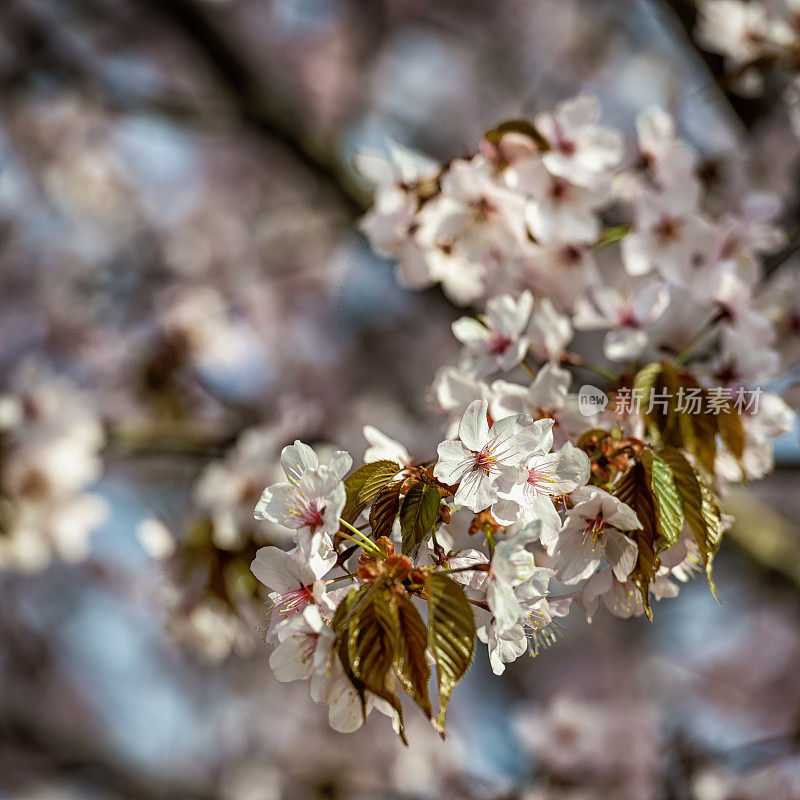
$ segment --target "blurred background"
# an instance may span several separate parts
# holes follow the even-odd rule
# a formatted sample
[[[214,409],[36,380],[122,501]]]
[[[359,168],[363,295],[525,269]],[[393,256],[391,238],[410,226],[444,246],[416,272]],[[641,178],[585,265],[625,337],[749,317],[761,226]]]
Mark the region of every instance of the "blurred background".
[[[363,453],[362,425],[374,424],[425,458],[440,424],[425,399],[436,368],[457,356],[448,325],[459,313],[434,289],[416,294],[399,288],[392,266],[373,256],[355,224],[369,203],[369,189],[351,169],[353,152],[394,139],[444,160],[475,150],[481,132],[505,117],[528,116],[584,89],[600,96],[605,121],[632,136],[635,113],[654,102],[670,108],[712,177],[736,195],[744,184],[779,192],[794,209],[798,144],[779,105],[726,94],[718,60],[695,49],[690,3],[655,0],[371,0],[5,0],[0,11],[0,424],[0,450],[0,762],[0,799],[265,800],[316,798],[690,798],[694,800],[789,800],[800,797],[800,508],[797,433],[780,442],[775,475],[731,494],[729,508],[741,518],[715,562],[720,606],[700,579],[655,608],[655,623],[601,616],[591,626],[572,613],[564,641],[535,660],[519,659],[500,680],[491,676],[483,649],[453,702],[446,744],[414,715],[405,750],[380,714],[350,736],[329,731],[325,707],[308,701],[306,683],[277,684],[262,645],[264,602],[247,568],[258,545],[290,543],[286,533],[251,518],[262,487],[276,479],[279,449],[295,438]]]

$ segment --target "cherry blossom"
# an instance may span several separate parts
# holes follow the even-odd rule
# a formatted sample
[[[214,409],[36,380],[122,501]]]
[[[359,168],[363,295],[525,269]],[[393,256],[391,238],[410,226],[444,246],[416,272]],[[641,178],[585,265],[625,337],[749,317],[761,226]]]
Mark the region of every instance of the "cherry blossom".
[[[345,451],[336,451],[328,464],[320,464],[316,453],[308,446],[298,440],[283,449],[281,456],[282,467],[288,480],[268,487],[264,491],[255,509],[255,519],[266,519],[296,531],[297,540],[302,550],[310,555],[321,550],[326,551],[330,549],[330,535],[339,529],[339,518],[345,503],[345,492],[342,480],[352,464],[352,458]]]
[[[438,447],[439,458],[434,471],[435,476],[447,484],[459,484],[455,496],[455,502],[477,512],[490,506],[498,497],[498,488],[513,485],[517,476],[517,469],[526,452],[533,450],[544,435],[546,426],[524,414],[504,418],[495,422],[490,429],[487,419],[488,403],[482,400],[475,400],[467,407],[459,426],[459,440],[442,442]]]
[[[549,298],[544,298],[535,305],[527,332],[530,343],[531,350],[539,360],[548,360],[557,361],[573,337],[573,328],[569,317],[558,312]]]
[[[569,392],[572,376],[570,372],[549,362],[542,367],[529,387],[500,380],[494,382],[491,387],[490,410],[494,418],[500,418],[519,413],[528,413],[535,419],[547,418],[552,420],[552,433],[556,446],[563,445],[568,438],[592,425],[594,415],[586,415],[581,412],[577,395]]]
[[[524,291],[517,300],[509,295],[500,295],[489,300],[486,305],[486,313],[478,320],[471,317],[461,317],[452,324],[453,335],[465,345],[465,363],[477,376],[498,370],[507,371],[513,368],[524,358],[528,343],[526,337],[522,335],[528,323],[533,305],[533,298],[530,292]]]
[[[336,555],[331,551],[325,556],[315,553],[308,557],[299,549],[289,553],[273,545],[259,549],[251,566],[251,571],[270,591],[269,596],[275,611],[282,617],[290,617],[302,612],[307,603],[316,603],[330,614],[333,610],[326,601],[324,585],[318,580],[330,571],[336,560]]]
[[[554,544],[561,521],[553,503],[553,499],[569,494],[585,484],[589,480],[590,464],[585,453],[567,441],[558,452],[550,452],[552,445],[552,432],[548,434],[535,452],[521,462],[519,480],[509,491],[499,491],[500,500],[493,505],[492,512],[495,519],[504,524],[513,524],[522,513],[523,519],[536,519],[542,521],[542,532],[539,539],[547,546]]]
[[[670,292],[662,280],[650,278],[636,282],[630,281],[622,290],[611,286],[598,287],[590,292],[591,300],[585,298],[576,305],[574,321],[577,330],[609,329],[604,341],[604,353],[609,360],[626,361],[639,357],[649,346],[650,338],[646,329],[663,314],[670,302]]]
[[[544,164],[552,174],[584,186],[593,186],[621,161],[623,150],[623,142],[618,132],[598,126],[599,109],[596,100],[590,95],[583,95],[558,105],[553,113],[541,112],[535,119],[536,129],[548,140],[549,148],[543,155]]]
[[[622,532],[641,529],[641,523],[632,508],[597,487],[588,487],[573,493],[574,507],[569,510],[555,546],[560,555],[556,567],[560,580],[568,584],[576,583],[591,576],[604,560],[610,566],[615,577],[623,582],[636,564],[637,548],[636,543]]]
[[[412,458],[404,446],[395,440],[386,435],[373,426],[367,424],[363,429],[364,437],[370,445],[364,453],[364,463],[385,460],[396,461],[399,467],[404,468],[412,464]]]

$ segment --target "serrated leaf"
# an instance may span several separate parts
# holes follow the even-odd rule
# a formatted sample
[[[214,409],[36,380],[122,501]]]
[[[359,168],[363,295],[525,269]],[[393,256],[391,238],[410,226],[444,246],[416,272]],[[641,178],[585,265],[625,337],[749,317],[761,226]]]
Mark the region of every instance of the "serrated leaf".
[[[624,473],[613,488],[611,493],[634,510],[642,526],[642,530],[631,531],[627,534],[636,541],[638,550],[636,565],[631,573],[630,578],[640,591],[644,608],[648,617],[652,621],[652,613],[649,600],[649,590],[656,571],[656,541],[657,529],[655,503],[650,487],[648,475],[642,463],[638,462]]]
[[[359,515],[375,497],[380,489],[391,481],[401,469],[397,463],[388,459],[368,463],[356,470],[344,480],[346,492],[346,503],[342,513],[342,518],[349,523],[355,522]]]
[[[402,536],[402,542],[401,549],[403,554],[410,554],[414,552],[432,530],[438,516],[440,504],[440,496],[437,489],[421,482],[413,485],[404,498],[400,513],[400,521]]]
[[[406,594],[393,593],[389,600],[395,605],[398,622],[398,639],[394,664],[395,671],[405,690],[423,711],[430,720],[433,716],[431,704],[428,693],[428,685],[430,678],[430,666],[426,657],[427,633],[425,623],[410,597]]]
[[[717,425],[721,439],[728,451],[740,462],[743,456],[746,444],[744,428],[741,417],[729,402],[726,409],[717,416]]]
[[[350,620],[346,630],[347,644],[347,657],[350,669],[358,685],[389,703],[396,712],[399,723],[399,732],[404,744],[408,743],[405,734],[402,707],[394,689],[394,665],[398,654],[399,624],[396,606],[388,599],[392,589],[372,585],[371,592],[365,594],[362,600],[356,604],[349,616]]]
[[[428,603],[428,649],[435,659],[440,710],[437,720],[440,731],[444,730],[447,706],[453,689],[469,669],[474,653],[476,631],[473,612],[461,586],[446,575],[433,572],[428,575],[425,581],[425,593]]]
[[[639,371],[634,379],[633,387],[634,397],[638,398],[640,412],[652,441],[658,446],[669,440],[675,425],[675,404],[674,400],[678,385],[678,376],[673,366],[670,362],[659,363],[655,362],[645,366]],[[655,400],[662,398],[667,400],[665,411],[662,402],[653,402],[651,407],[651,397]]]
[[[702,538],[695,536],[705,567],[710,588],[715,597],[717,596],[712,574],[714,557],[718,549],[723,535],[722,512],[711,490],[699,474],[697,475],[702,497],[702,516],[705,523],[705,532]]]
[[[358,695],[361,704],[362,718],[365,722],[367,713],[366,704],[366,687],[356,676],[353,671],[350,660],[348,646],[348,631],[355,609],[375,587],[368,585],[364,585],[358,590],[352,589],[340,602],[335,611],[331,624],[336,637],[334,651],[339,658],[346,676]]]
[[[685,523],[683,505],[677,489],[672,471],[669,465],[647,448],[641,454],[641,462],[645,469],[654,501],[656,526],[659,537],[655,550],[657,553],[671,546],[677,542]]]
[[[397,481],[383,487],[378,493],[370,510],[369,520],[373,533],[373,537],[377,539],[383,536],[390,537],[392,532],[394,521],[399,511],[401,483]]]
[[[678,421],[677,432],[681,435],[672,437],[667,440],[667,444],[684,448],[696,458],[699,465],[709,474],[713,474],[717,451],[716,438],[718,430],[718,419],[716,415],[705,413],[704,409],[708,408],[708,392],[692,376],[682,373],[680,379],[680,384],[684,391],[694,390],[699,392],[698,396],[701,413],[689,413],[685,410],[677,412]]]
[[[711,591],[717,597],[712,575],[712,562],[722,537],[722,527],[721,512],[711,492],[700,475],[680,451],[674,448],[666,448],[660,454],[672,469],[675,482],[682,500],[686,521],[702,557]]]

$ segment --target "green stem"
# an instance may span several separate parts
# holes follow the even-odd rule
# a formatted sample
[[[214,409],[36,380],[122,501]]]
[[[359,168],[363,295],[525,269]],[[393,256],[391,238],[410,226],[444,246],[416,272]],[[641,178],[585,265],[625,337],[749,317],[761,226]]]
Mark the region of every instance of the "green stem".
[[[586,369],[605,378],[613,383],[618,383],[619,379],[619,375],[610,369],[600,365],[584,361],[582,365],[584,369]]]
[[[561,362],[575,367],[579,367],[595,373],[615,384],[619,382],[619,375],[609,368],[592,362],[585,361],[582,356],[575,353],[566,352],[561,358]]]
[[[690,357],[702,341],[709,335],[720,318],[718,314],[695,335],[694,335],[683,349],[675,358],[674,363],[676,369],[684,366]]]
[[[352,580],[357,578],[357,576],[351,573],[347,573],[342,576],[324,581],[326,585],[328,585],[336,583],[340,581],[348,579]]]
[[[376,555],[382,555],[380,551],[372,540],[367,537],[360,531],[342,518],[339,519],[340,524],[352,532],[357,538],[355,538],[344,533],[340,532],[342,536],[353,541],[372,553]]]

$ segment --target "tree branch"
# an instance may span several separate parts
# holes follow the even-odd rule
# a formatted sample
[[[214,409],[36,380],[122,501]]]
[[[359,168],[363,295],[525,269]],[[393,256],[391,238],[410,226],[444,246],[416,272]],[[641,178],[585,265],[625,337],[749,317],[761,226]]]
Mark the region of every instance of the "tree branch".
[[[694,34],[698,17],[695,0],[660,0],[656,4],[666,10],[665,17],[669,17],[674,28],[681,32],[691,48],[705,64],[720,93],[726,100],[733,113],[746,130],[750,131],[757,120],[766,114],[768,107],[763,98],[745,98],[730,91],[728,87],[723,57],[719,54],[709,53],[698,46]]]
[[[320,182],[336,194],[349,213],[355,218],[366,210],[368,202],[364,192],[352,181],[335,156],[316,146],[300,129],[289,114],[279,112],[274,101],[270,102],[263,85],[244,60],[239,57],[236,46],[230,41],[220,28],[211,22],[199,5],[189,0],[140,0],[181,32],[197,53],[203,57],[231,98],[241,120],[258,133],[281,145],[308,168]]]

